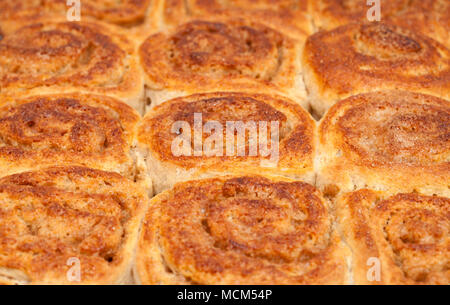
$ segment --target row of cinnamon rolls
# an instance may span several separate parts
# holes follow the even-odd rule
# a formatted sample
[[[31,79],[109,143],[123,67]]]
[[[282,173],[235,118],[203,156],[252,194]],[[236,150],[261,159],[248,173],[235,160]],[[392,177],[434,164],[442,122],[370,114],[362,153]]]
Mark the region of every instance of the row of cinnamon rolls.
[[[90,0],[84,0],[78,7],[83,18],[105,22],[129,29],[152,30],[176,26],[189,20],[206,16],[236,16],[261,22],[280,30],[293,36],[302,37],[318,30],[329,30],[348,23],[365,21],[372,15],[370,11],[371,6],[362,0],[256,0],[126,0],[120,1],[102,0],[98,1]],[[409,28],[414,31],[421,32],[441,42],[448,42],[448,25],[450,13],[447,1],[443,0],[381,0],[379,4],[380,8],[380,17],[383,21]],[[14,27],[18,23],[38,21],[42,18],[50,18],[66,17],[70,7],[75,6],[75,2],[71,4],[63,0],[31,0],[27,1],[1,0],[0,5],[0,20]]]
[[[1,238],[0,276],[5,283],[66,283],[67,260],[72,257],[80,258],[84,283],[112,283],[128,281],[131,273],[137,282],[148,284],[324,284],[369,283],[367,261],[374,258],[380,261],[381,278],[374,283],[416,284],[421,283],[448,284],[450,177],[450,102],[430,95],[404,91],[380,91],[353,96],[336,103],[318,124],[307,111],[290,99],[276,95],[229,92],[212,92],[176,98],[157,106],[143,118],[131,107],[110,97],[84,94],[60,94],[4,99],[0,105],[0,164]],[[197,113],[202,113],[203,127],[212,120],[222,124],[232,121],[278,123],[278,158],[275,166],[261,166],[270,155],[173,155],[173,142],[180,134],[173,129],[174,123],[183,120],[193,135]],[[213,145],[224,146],[229,139],[224,129]],[[245,136],[244,151],[249,152],[252,138]],[[194,152],[196,142],[193,137],[186,142]],[[208,142],[211,132],[201,134],[203,144]],[[236,135],[235,151],[239,149]]]
[[[275,10],[270,1],[144,1],[86,1],[82,22],[58,21],[62,3],[56,1],[0,1],[0,209],[0,283],[87,284],[121,283],[166,284],[449,284],[450,193],[450,53],[446,26],[447,1],[430,1],[428,8],[415,1],[391,1],[384,3],[389,18],[381,23],[347,23],[364,19],[366,7],[355,1],[279,1]],[[195,137],[196,117],[202,115],[201,127],[213,121],[224,127],[229,122],[277,122],[277,141],[272,141],[270,128],[258,141],[277,145],[278,157],[274,166],[261,166],[271,155],[249,155],[252,139],[245,136],[240,148],[234,133],[234,152],[243,147],[244,155],[228,154],[195,155],[197,141],[210,144],[211,129]],[[182,134],[195,135],[184,140],[187,153],[174,155],[173,144]],[[73,257],[80,263],[80,283],[68,277]],[[225,148],[227,137],[225,129],[218,132],[213,145]],[[184,129],[172,129],[179,121],[186,123]],[[38,14],[33,4],[46,6]]]
[[[267,1],[231,1],[225,5],[246,7],[253,18],[237,13],[225,13],[217,8],[219,2],[198,0],[187,9],[177,9],[176,0],[156,5],[167,6],[165,10],[175,15],[193,11],[204,5],[220,13],[205,13],[198,17],[187,18],[173,26],[146,27],[126,26],[112,17],[115,13],[123,17],[137,15],[145,19],[155,1],[125,1],[115,4],[105,1],[102,14],[92,13],[90,1],[83,6],[87,15],[98,19],[87,17],[78,22],[67,22],[63,16],[46,17],[46,10],[37,12],[30,1],[17,3],[3,0],[0,5],[14,8],[0,10],[0,26],[2,34],[0,39],[0,94],[14,94],[25,91],[29,94],[83,92],[96,93],[121,99],[142,113],[148,112],[152,107],[172,98],[189,94],[219,91],[248,91],[279,94],[292,99],[319,118],[337,101],[349,96],[370,91],[398,89],[424,93],[448,99],[450,90],[450,55],[448,38],[432,35],[425,30],[440,28],[422,25],[422,31],[384,19],[380,22],[365,22],[355,17],[352,24],[343,21],[349,19],[342,17],[345,8],[350,12],[358,7],[358,1],[345,1],[341,10],[334,1],[314,1],[315,5],[321,3],[319,20],[327,20],[327,15],[339,16],[340,22],[328,21],[316,29],[327,29],[316,32],[305,25],[296,17],[290,21],[284,14],[306,14],[308,5],[302,5],[294,1],[279,1],[278,9],[270,10]],[[450,9],[447,1],[433,1],[427,9],[414,1],[394,1],[384,7],[386,15],[394,16],[397,11],[417,10],[430,21],[439,22],[445,30],[448,26],[449,17],[443,17]],[[59,1],[53,0],[44,4],[50,12],[58,6]],[[258,17],[258,13],[270,12],[267,18]],[[302,30],[290,31],[287,25],[291,25]],[[27,15],[26,22],[14,13]],[[101,5],[91,6],[101,11]],[[32,11],[38,16],[32,18]]]

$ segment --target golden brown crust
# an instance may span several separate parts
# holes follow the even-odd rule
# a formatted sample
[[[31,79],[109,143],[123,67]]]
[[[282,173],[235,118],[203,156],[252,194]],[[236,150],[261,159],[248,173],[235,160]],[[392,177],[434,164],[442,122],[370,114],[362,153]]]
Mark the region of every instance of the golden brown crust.
[[[394,89],[402,89],[430,94],[446,98],[450,97],[450,50],[429,38],[397,27],[380,23],[349,24],[328,32],[320,32],[308,37],[302,59],[305,77],[305,84],[311,96],[312,107],[321,115],[338,100],[354,94],[377,90]]]
[[[178,25],[190,19],[214,15],[224,17],[240,17],[253,20],[264,24],[302,41],[313,32],[312,23],[307,13],[307,1],[277,0],[241,0],[237,1],[207,0],[168,0],[164,2],[163,13],[163,18],[165,25]]]
[[[328,209],[327,204],[318,191],[310,185],[302,182],[289,182],[255,176],[248,177],[231,177],[192,181],[176,185],[174,189],[163,193],[153,199],[142,229],[138,245],[136,270],[139,282],[146,284],[334,284],[346,283],[347,269],[345,258],[347,253],[334,229],[333,218]]]
[[[110,23],[127,26],[143,23],[151,8],[152,2],[160,0],[124,0],[120,1],[100,0],[83,0],[81,8],[81,18],[90,17]],[[32,23],[40,18],[45,17],[54,16],[62,18],[66,17],[69,7],[66,0],[28,0],[24,1],[10,0],[0,0],[0,20],[13,20]]]
[[[330,30],[348,23],[367,21],[367,12],[373,5],[366,4],[367,0],[315,0],[309,2],[309,11],[313,18],[316,28],[320,30]],[[385,21],[389,17],[398,13],[408,7],[408,3],[413,2],[409,0],[380,0],[381,12],[381,21]]]
[[[313,163],[315,151],[315,122],[307,112],[290,100],[274,95],[270,96],[261,94],[216,92],[205,94],[198,94],[179,98],[168,101],[156,107],[146,115],[139,128],[138,135],[139,146],[147,158],[148,168],[153,179],[156,193],[170,187],[175,183],[194,178],[222,174],[241,173],[270,173],[295,178],[301,178],[311,182],[314,176],[313,171]],[[227,122],[241,122],[245,124],[254,124],[256,139],[246,133],[243,145],[245,149],[245,155],[238,155],[238,136],[233,131],[234,145],[234,150],[233,154],[228,154],[227,146],[233,143],[227,137]],[[191,139],[187,139],[190,148],[182,154],[174,153],[173,144],[180,134],[173,130],[174,123],[182,121],[187,122],[190,127]],[[194,155],[194,114],[201,114],[203,135],[201,136],[203,147],[200,157]],[[208,122],[218,122],[221,127],[222,131],[214,130],[214,134],[221,134],[222,142],[218,141],[216,146],[206,144],[213,133],[206,130]],[[255,153],[251,154],[250,145],[251,140],[256,148]],[[271,128],[279,128],[278,138],[272,140],[272,135],[276,134],[276,130]],[[264,145],[269,150],[266,154],[258,145]],[[267,123],[267,129],[260,126],[260,122]],[[273,141],[277,141],[278,149]],[[279,126],[272,125],[275,121]],[[206,155],[211,150],[211,155]],[[251,132],[251,126],[247,130]]]
[[[397,194],[390,197],[384,193],[364,189],[356,192],[346,194],[339,198],[337,204],[338,218],[345,235],[346,243],[352,248],[353,256],[353,275],[355,284],[435,284],[448,285],[450,281],[450,272],[448,268],[450,261],[450,199],[445,197],[427,196],[415,193],[409,193]],[[376,259],[380,264],[380,270],[376,270]],[[375,278],[378,271],[380,278]]]
[[[450,195],[448,184],[450,179],[450,102],[431,96],[403,91],[387,91],[357,95],[339,102],[331,108],[320,124],[319,129],[319,155],[318,160],[319,184],[323,187],[329,184],[335,184],[344,191],[349,191],[367,186],[371,188],[401,192],[420,191],[427,194],[443,194]]]
[[[416,32],[420,32],[430,37],[443,44],[448,48],[450,48],[450,36],[449,32],[450,24],[450,2],[446,0],[411,0],[407,9],[402,10],[397,14],[387,19],[387,22],[404,27]]]
[[[380,0],[380,17],[381,21],[405,27],[417,33],[422,33],[440,42],[450,48],[450,39],[448,31],[450,27],[450,3],[446,0]],[[351,22],[364,22],[368,20],[367,13],[373,5],[366,4],[366,0],[347,0],[343,1],[329,0],[315,0],[309,2],[309,10],[317,29],[330,30]]]
[[[26,91],[28,95],[52,92],[74,92],[87,91],[119,97],[136,108],[142,107],[140,103],[143,95],[143,80],[135,55],[135,46],[118,29],[114,29],[105,24],[86,22],[54,22],[48,21],[25,26],[12,34],[7,35],[0,42],[0,91],[7,94]]]
[[[136,174],[135,156],[132,147],[140,117],[137,112],[127,105],[109,97],[92,95],[72,94],[54,95],[10,98],[0,97],[0,169],[2,176],[44,166],[60,164],[76,164],[105,170],[116,171],[131,178]]]
[[[185,94],[210,91],[231,91],[256,90],[260,92],[277,91],[299,100],[304,96],[302,91],[303,85],[300,74],[298,56],[300,47],[298,42],[282,34],[263,25],[241,19],[231,20],[213,21],[197,20],[184,24],[167,33],[159,33],[151,36],[140,46],[140,53],[141,63],[146,74],[146,83],[149,90],[153,92],[181,92]],[[168,99],[163,98],[156,100],[152,99],[152,104],[159,104]]]
[[[147,203],[146,193],[130,181],[117,174],[79,167],[54,167],[44,170],[17,174],[0,179],[0,199],[2,203],[0,209],[0,278],[3,283],[47,284],[115,284],[128,277],[133,259],[139,226]],[[71,282],[67,275],[71,267],[69,258],[76,258],[80,261],[81,282]]]

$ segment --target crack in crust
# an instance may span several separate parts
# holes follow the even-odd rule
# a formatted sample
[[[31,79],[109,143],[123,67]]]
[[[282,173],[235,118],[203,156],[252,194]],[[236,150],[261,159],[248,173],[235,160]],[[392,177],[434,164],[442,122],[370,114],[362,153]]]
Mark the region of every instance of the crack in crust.
[[[317,190],[310,185],[302,182],[288,182],[256,176],[248,177],[229,177],[192,181],[176,185],[174,189],[163,193],[153,199],[142,230],[137,255],[137,272],[140,281],[145,284],[197,283],[202,284],[287,284],[344,283],[346,279],[345,251],[334,228],[333,217],[329,212],[327,204]]]
[[[331,108],[322,121],[319,130],[319,154],[319,185],[335,184],[346,191],[368,186],[377,189],[404,191],[418,190],[428,194],[441,193],[445,194],[449,192],[448,185],[450,178],[450,102],[432,96],[402,91],[387,91],[357,95],[339,102]]]
[[[356,284],[435,284],[448,285],[450,281],[450,272],[448,268],[450,261],[450,208],[450,199],[436,196],[426,196],[415,193],[396,194],[390,197],[385,193],[365,189],[352,193],[348,193],[339,198],[337,203],[338,217],[341,225],[344,229],[346,241],[352,248],[354,254],[353,269]],[[371,256],[379,259],[381,264],[381,281],[377,282],[368,281],[367,275],[368,267],[366,263]]]
[[[74,257],[80,260],[81,284],[112,284],[117,283],[128,277],[132,260],[131,254],[137,239],[138,229],[147,198],[145,192],[126,179],[117,174],[79,167],[54,167],[48,169],[9,176],[0,179],[0,277],[5,281],[4,274],[12,274],[9,283],[24,282],[30,284],[70,284],[66,274],[69,270],[68,259]]]
[[[117,171],[124,175],[131,175],[135,170],[135,166],[131,151],[138,122],[140,118],[136,111],[130,107],[112,98],[102,96],[74,94],[59,95],[37,96],[22,98],[3,98],[0,104],[0,167],[3,175],[10,174],[39,167],[57,164],[75,164],[108,170]]]

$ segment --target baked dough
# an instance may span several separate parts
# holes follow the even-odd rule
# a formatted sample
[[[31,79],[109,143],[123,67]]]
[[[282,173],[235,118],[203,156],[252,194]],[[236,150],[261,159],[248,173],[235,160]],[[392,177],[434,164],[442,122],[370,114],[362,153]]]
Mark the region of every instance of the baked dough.
[[[313,164],[315,153],[315,137],[316,123],[308,113],[292,101],[275,95],[270,96],[261,94],[216,92],[205,94],[199,94],[177,98],[166,102],[156,107],[144,117],[138,132],[138,143],[141,153],[146,159],[147,167],[157,193],[171,187],[178,182],[196,178],[202,178],[234,173],[269,173],[304,180],[313,183],[315,178]],[[201,115],[201,119],[197,119],[201,141],[195,139],[195,115]],[[227,128],[227,122],[247,124],[240,127],[236,125],[239,130]],[[186,122],[188,130],[175,129],[176,124],[181,121]],[[213,122],[218,122],[221,130],[209,130],[207,126]],[[181,136],[186,141],[187,149],[181,144],[174,145]],[[245,139],[239,143],[240,135],[244,135]],[[235,151],[228,150],[227,146],[233,147]],[[245,149],[241,154],[240,146]],[[232,139],[226,136],[232,134]],[[219,134],[221,138],[214,137]],[[200,153],[195,153],[194,148]],[[271,122],[276,122],[277,126]]]
[[[0,283],[5,284],[114,284],[132,281],[130,277],[139,227],[148,202],[147,196],[144,190],[118,174],[80,167],[54,167],[48,169],[9,176],[0,179],[0,272]],[[78,282],[76,269],[78,265],[81,280]]]
[[[151,9],[155,2],[161,1],[159,0],[123,0],[119,1],[103,0],[81,0],[81,18],[91,17],[103,21],[127,27],[138,24],[143,23],[146,17],[152,14]],[[12,20],[32,23],[42,17],[46,17],[53,16],[61,18],[65,18],[68,13],[69,6],[67,0],[9,0],[0,0],[0,20]]]
[[[146,77],[146,96],[148,103],[154,106],[175,97],[201,92],[222,91],[243,91],[248,90],[265,93],[270,92],[277,92],[292,98],[297,102],[303,103],[305,95],[304,86],[300,71],[300,43],[277,31],[258,23],[238,18],[212,21],[196,20],[184,24],[169,32],[162,32],[151,36],[140,46],[140,58]]]
[[[304,41],[308,35],[313,34],[313,29],[311,19],[307,13],[308,10],[307,1],[279,0],[185,0],[166,0],[163,9],[163,26],[178,25],[191,19],[200,18],[213,15],[224,17],[240,17],[256,21],[278,30],[299,40]]]
[[[402,26],[416,32],[420,32],[440,42],[450,48],[450,37],[448,31],[450,27],[450,2],[447,0],[380,0],[380,21]],[[309,2],[309,10],[314,22],[316,30],[330,30],[351,22],[362,22],[371,21],[367,16],[369,10],[375,5],[367,4],[367,0],[348,0],[344,1],[328,0],[314,0]]]
[[[339,102],[331,108],[319,125],[319,143],[317,163],[318,178],[317,182],[320,188],[350,191],[365,187],[394,192],[408,192],[417,191],[428,195],[441,194],[450,197],[449,183],[450,179],[450,102],[431,96],[403,91],[386,91],[357,95]]]
[[[87,22],[54,22],[47,20],[40,23],[26,25],[15,32],[7,35],[0,42],[0,93],[13,95],[25,92],[30,95],[36,95],[52,93],[83,92],[90,92],[107,95],[119,98],[142,112],[143,102],[143,79],[135,52],[135,47],[132,41],[128,40],[123,32],[106,24]]]
[[[447,0],[412,0],[408,2],[409,6],[394,16],[388,18],[387,22],[410,29],[411,31],[420,32],[432,38],[446,46],[448,48],[450,48],[450,36],[449,32],[450,24],[450,2]]]
[[[334,218],[331,213],[327,202],[315,188],[307,183],[280,181],[274,178],[254,176],[245,177],[229,177],[192,181],[178,184],[172,189],[153,198],[141,231],[137,251],[135,275],[138,283],[147,284],[323,284],[342,284],[348,282],[348,271],[345,259],[349,254],[348,249],[341,243],[334,227]]]
[[[416,193],[403,193],[390,196],[383,192],[378,192],[366,189],[357,191],[343,195],[337,202],[337,211],[340,225],[344,233],[346,243],[352,248],[353,258],[353,276],[355,284],[393,284],[397,285],[412,284],[433,284],[450,285],[450,272],[448,268],[450,261],[450,201],[449,197],[427,196]]]
[[[314,0],[309,2],[309,13],[311,14],[316,30],[331,30],[337,27],[353,22],[359,22],[368,21],[367,15],[370,8],[374,6],[373,4],[368,5],[366,0],[347,0],[343,1],[329,0]],[[398,13],[407,7],[410,0],[380,0],[381,13],[380,17],[383,22],[389,17]]]
[[[1,176],[52,165],[75,164],[104,170],[117,172],[129,178],[144,181],[146,176],[143,160],[137,155],[135,148],[135,138],[140,117],[138,113],[128,105],[106,96],[75,94],[60,94],[17,98],[0,97],[0,168]]]
[[[327,32],[319,32],[309,37],[306,43],[302,59],[304,78],[312,108],[319,115],[323,115],[327,109],[340,99],[360,93],[388,89],[400,89],[425,93],[450,99],[450,50],[430,38],[398,27],[379,23],[369,24],[349,24]]]

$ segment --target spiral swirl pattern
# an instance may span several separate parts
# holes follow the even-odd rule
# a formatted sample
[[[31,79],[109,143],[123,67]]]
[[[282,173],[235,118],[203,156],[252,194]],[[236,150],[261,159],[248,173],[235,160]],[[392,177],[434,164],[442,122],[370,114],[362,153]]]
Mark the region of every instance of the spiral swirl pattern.
[[[165,23],[169,25],[177,25],[190,19],[214,15],[224,17],[240,17],[256,21],[278,30],[297,39],[302,40],[306,39],[306,36],[311,34],[313,30],[311,22],[307,14],[308,9],[306,1],[280,0],[237,0],[225,0],[227,1],[219,0],[170,0],[164,2],[163,15]]]
[[[177,185],[173,190],[164,193],[154,198],[141,234],[137,255],[137,270],[139,279],[142,283],[161,284],[287,284],[326,283],[344,283],[346,275],[344,259],[345,252],[333,228],[332,217],[329,213],[326,203],[317,190],[310,185],[302,182],[284,182],[253,176],[251,177],[221,178],[193,181]]]
[[[324,118],[319,129],[319,137],[321,157],[320,174],[325,181],[335,180],[337,184],[347,190],[368,185],[373,188],[394,189],[402,191],[420,190],[426,193],[432,193],[438,190],[448,193],[448,182],[450,178],[450,102],[431,96],[401,91],[388,91],[364,94],[351,97],[336,104]]]
[[[403,27],[407,28],[415,32],[422,33],[432,38],[446,46],[448,48],[450,48],[450,35],[448,30],[450,26],[450,2],[445,0],[413,0],[408,2],[408,7],[397,14],[387,19],[387,22]]]
[[[51,90],[60,92],[65,91],[88,91],[121,97],[137,108],[142,94],[142,81],[134,54],[134,45],[117,31],[110,31],[109,27],[103,24],[85,23],[80,22],[74,23],[69,22],[53,23],[49,21],[26,26],[11,35],[7,35],[0,42],[0,84],[1,92],[7,94],[12,92],[25,91],[29,94],[46,92]]]
[[[450,272],[448,268],[450,261],[450,198],[434,196],[426,196],[415,193],[398,194],[390,197],[382,193],[366,190],[362,190],[345,195],[338,205],[342,224],[346,233],[346,239],[353,248],[355,277],[356,283],[367,283],[366,273],[367,267],[365,261],[370,257],[377,257],[381,262],[381,273],[380,284],[437,284],[448,285],[450,281]]]
[[[176,182],[187,180],[193,176],[203,176],[209,173],[260,173],[264,172],[312,181],[313,171],[315,122],[307,112],[290,100],[273,95],[272,96],[259,94],[214,92],[206,94],[197,94],[168,101],[154,108],[151,112],[147,114],[140,126],[138,133],[138,139],[143,152],[145,152],[149,170],[154,182],[155,190],[159,192],[171,186]],[[222,129],[213,131],[222,135],[222,143],[208,146],[208,140],[214,132],[203,131],[200,139],[204,149],[200,157],[193,154],[195,148],[193,135],[188,141],[190,150],[185,154],[175,154],[172,145],[179,136],[172,128],[176,122],[187,122],[190,127],[190,134],[194,135],[195,122],[194,118],[196,114],[202,114],[202,131],[211,122],[219,123]],[[244,143],[238,143],[238,138],[233,130],[233,141],[234,154],[227,154],[227,147],[232,142],[227,137],[227,122],[242,122],[242,124],[254,124],[255,134],[245,134]],[[274,164],[270,167],[261,167],[263,160],[269,163],[272,158]],[[245,154],[238,155],[238,145],[243,145]],[[261,150],[260,145],[265,145],[267,153]],[[260,122],[267,123],[266,128],[261,128]],[[251,126],[247,128],[248,132],[252,132]],[[182,177],[183,170],[187,175]],[[253,148],[255,153],[251,154]],[[277,123],[276,128],[273,122]]]
[[[449,97],[450,87],[450,50],[427,37],[393,26],[379,23],[369,24],[349,24],[328,32],[320,32],[309,37],[305,47],[303,58],[306,85],[312,96],[311,100],[315,109],[322,114],[333,104],[338,100],[354,94],[377,90],[390,89],[401,89],[426,93],[442,97]]]
[[[416,33],[421,33],[432,38],[450,48],[450,37],[448,31],[450,23],[450,3],[446,0],[380,0],[380,18],[382,22],[398,25],[407,28]],[[310,12],[314,20],[316,27],[320,29],[331,30],[337,27],[352,22],[365,22],[371,16],[375,3],[370,4],[360,0],[315,0],[309,2],[310,8]]]
[[[146,202],[146,194],[134,184],[117,174],[79,167],[57,167],[44,170],[8,176],[0,179],[0,269],[0,282],[10,284],[22,283],[31,284],[71,284],[67,274],[71,267],[69,263],[71,258],[78,258],[81,273],[80,284],[113,284],[125,280],[129,275],[132,259],[131,254],[137,240],[137,233]]]
[[[84,17],[91,17],[103,21],[120,25],[132,25],[140,23],[145,19],[148,10],[152,1],[154,2],[159,0],[123,0],[119,1],[113,0],[83,0],[80,13]],[[57,16],[55,17],[65,18],[69,7],[66,0],[28,0],[24,1],[10,0],[0,0],[0,20],[13,20],[25,22],[35,21],[42,17]]]
[[[0,104],[0,167],[3,175],[52,164],[76,164],[119,172],[125,175],[133,175],[135,163],[132,154],[132,143],[140,116],[132,108],[114,99],[102,96],[90,95],[61,94],[20,98],[3,99]]]
[[[214,22],[197,20],[182,25],[168,34],[161,33],[150,36],[140,47],[141,62],[147,77],[147,86],[154,91],[166,90],[171,91],[195,92],[217,90],[258,89],[265,93],[268,89],[276,89],[298,97],[300,90],[294,90],[294,83],[299,80],[297,55],[299,45],[293,40],[274,30],[260,24],[249,22],[239,19],[234,19],[221,22]]]

